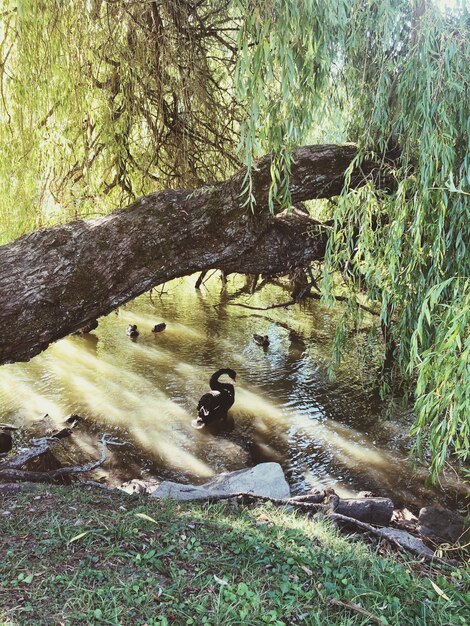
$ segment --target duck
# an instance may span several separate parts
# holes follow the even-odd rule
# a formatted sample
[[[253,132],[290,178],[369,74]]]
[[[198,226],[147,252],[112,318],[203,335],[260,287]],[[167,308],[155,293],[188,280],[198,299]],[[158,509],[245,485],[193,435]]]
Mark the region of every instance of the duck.
[[[166,328],[166,323],[162,322],[162,323],[157,324],[153,327],[152,332],[156,332],[155,333],[164,331]]]
[[[253,338],[256,343],[264,348],[266,348],[270,345],[270,341],[268,336],[266,335],[262,336],[257,334],[253,334]]]
[[[129,337],[136,337],[140,334],[139,333],[137,329],[137,325],[133,324],[134,325],[130,324],[131,325],[128,325],[126,333]]]
[[[236,372],[232,369],[228,368],[224,368],[216,371],[211,377],[209,383],[211,391],[203,395],[200,399],[197,407],[198,417],[192,424],[197,428],[201,428],[213,422],[226,419],[228,411],[234,403],[235,395],[234,387],[232,384],[219,382],[219,377],[226,374],[236,383]]]

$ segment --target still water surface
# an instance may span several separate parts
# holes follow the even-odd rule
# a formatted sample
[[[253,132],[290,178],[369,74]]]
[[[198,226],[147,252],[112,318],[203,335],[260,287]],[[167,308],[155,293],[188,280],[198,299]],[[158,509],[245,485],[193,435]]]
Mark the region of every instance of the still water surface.
[[[86,420],[62,446],[61,458],[66,461],[87,461],[99,455],[98,436],[106,431],[125,440],[127,445],[112,449],[109,460],[99,473],[112,485],[135,478],[153,478],[200,482],[216,473],[238,469],[271,459],[282,464],[294,493],[311,486],[333,486],[341,496],[365,489],[393,497],[395,501],[416,506],[432,502],[454,506],[464,492],[451,473],[441,489],[424,487],[425,471],[414,475],[405,456],[410,443],[406,435],[412,417],[402,409],[389,413],[373,388],[374,366],[362,366],[352,350],[333,383],[328,377],[326,369],[334,328],[332,313],[313,300],[299,308],[256,311],[231,306],[233,294],[241,284],[231,280],[225,291],[215,275],[199,292],[194,289],[194,277],[171,282],[161,297],[146,295],[100,321],[98,328],[86,337],[71,336],[59,342],[28,363],[0,367],[0,421],[22,426],[22,438],[62,428],[65,415],[74,412]],[[236,400],[230,412],[234,424],[221,431],[195,430],[191,425],[199,397],[208,390],[209,375],[223,366],[237,370]],[[257,306],[290,299],[280,288],[270,287],[253,296],[235,300]],[[267,334],[271,342],[267,351],[253,342],[252,333]],[[137,324],[140,334],[135,341],[126,335],[127,324]],[[161,333],[151,333],[153,325],[165,321],[168,329]]]

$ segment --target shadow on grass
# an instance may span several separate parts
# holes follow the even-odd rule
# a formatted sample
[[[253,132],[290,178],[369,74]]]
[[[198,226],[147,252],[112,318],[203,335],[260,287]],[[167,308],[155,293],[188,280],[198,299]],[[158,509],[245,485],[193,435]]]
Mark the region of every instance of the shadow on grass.
[[[463,569],[444,575],[424,570],[413,561],[399,562],[379,555],[361,543],[339,536],[327,520],[312,520],[269,506],[249,508],[226,502],[215,505],[200,505],[113,495],[85,489],[42,488],[36,492],[5,497],[0,524],[0,625],[102,624],[162,626],[172,624],[243,626],[270,624],[277,626],[296,624],[309,626],[385,624],[398,625],[468,624],[470,620],[468,599],[463,590],[470,577]],[[330,598],[362,606],[366,613],[329,604]],[[441,593],[431,584],[430,577]]]

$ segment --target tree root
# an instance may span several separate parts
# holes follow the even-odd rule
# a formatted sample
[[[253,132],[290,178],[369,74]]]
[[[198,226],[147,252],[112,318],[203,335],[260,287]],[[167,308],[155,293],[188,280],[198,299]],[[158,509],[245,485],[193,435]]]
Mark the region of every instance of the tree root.
[[[445,560],[439,557],[428,555],[410,546],[401,543],[384,533],[381,529],[351,517],[334,512],[340,498],[332,491],[327,494],[322,495],[318,494],[294,497],[286,499],[278,499],[246,493],[229,494],[209,497],[206,501],[212,503],[223,500],[230,499],[237,499],[243,504],[255,504],[258,502],[269,502],[276,506],[283,506],[292,507],[300,511],[313,515],[320,512],[324,513],[328,517],[343,526],[353,527],[359,532],[372,534],[400,549],[402,551],[408,552],[431,564],[439,564],[448,568],[459,564],[453,560]],[[317,501],[320,497],[324,498],[323,504]],[[305,500],[310,498],[315,501],[309,502]]]

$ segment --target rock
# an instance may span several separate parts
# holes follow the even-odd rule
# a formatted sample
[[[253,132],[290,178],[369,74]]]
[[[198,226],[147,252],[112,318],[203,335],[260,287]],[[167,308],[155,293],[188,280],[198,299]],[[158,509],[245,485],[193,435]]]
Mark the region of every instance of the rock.
[[[13,445],[12,435],[6,429],[1,431],[0,432],[0,453],[7,453],[12,449]]]
[[[145,493],[150,494],[159,484],[158,480],[152,479],[148,480],[138,479],[133,479],[121,484],[118,488],[130,494],[138,493],[143,494]]]
[[[465,521],[463,517],[456,513],[446,509],[431,507],[424,507],[419,511],[418,526],[418,530],[421,535],[427,537],[431,537],[439,542],[446,542],[455,543],[459,541],[462,543],[470,539],[470,529],[465,527]]]
[[[260,464],[254,467],[221,474],[216,476],[209,481],[202,485],[187,485],[166,481],[162,482],[157,489],[149,495],[160,498],[165,497],[181,500],[201,500],[216,496],[244,493],[275,498],[276,499],[284,499],[290,497],[290,490],[281,467],[278,463],[269,462]]]
[[[390,523],[394,508],[393,501],[387,498],[367,497],[366,498],[346,499],[340,499],[335,509],[335,512],[367,523],[386,526]]]
[[[386,538],[396,541],[399,545],[409,549],[417,554],[430,557],[434,557],[434,552],[424,544],[422,540],[412,535],[406,531],[390,528],[380,529],[380,535]]]

